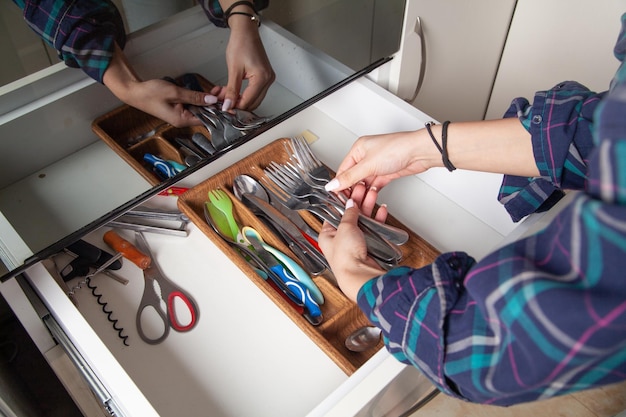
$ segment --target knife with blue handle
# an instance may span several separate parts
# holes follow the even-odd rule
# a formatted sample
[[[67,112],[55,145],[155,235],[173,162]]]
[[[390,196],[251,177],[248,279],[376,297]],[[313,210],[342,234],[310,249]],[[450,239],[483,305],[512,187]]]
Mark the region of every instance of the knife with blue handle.
[[[173,177],[177,174],[176,169],[171,166],[167,161],[152,154],[146,153],[143,157],[144,161],[145,161],[151,165],[156,173],[163,179],[168,179]]]
[[[255,236],[247,235],[246,238],[252,246],[259,257],[263,262],[281,281],[284,286],[288,288],[292,296],[296,298],[294,301],[302,303],[311,319],[317,324],[321,323],[322,317],[322,313],[320,308],[316,301],[312,298],[311,294],[306,286],[299,281],[276,260],[272,254],[265,249],[260,241]]]

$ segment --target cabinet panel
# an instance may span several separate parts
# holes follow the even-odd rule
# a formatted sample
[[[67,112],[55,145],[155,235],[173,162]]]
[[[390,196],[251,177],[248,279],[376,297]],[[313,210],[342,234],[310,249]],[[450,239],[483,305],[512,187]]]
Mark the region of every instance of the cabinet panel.
[[[423,85],[413,105],[438,120],[462,121],[482,119],[489,99],[489,95],[515,4],[515,0],[488,0],[472,1],[454,0],[442,2],[423,0],[411,1],[421,19],[426,45],[426,69]]]
[[[519,0],[516,8],[486,116],[487,119],[501,118],[513,98],[523,96],[531,100],[536,91],[548,89],[565,80],[575,80],[596,91],[606,91],[619,63],[613,55],[613,49],[620,27],[620,16],[626,9],[626,0],[595,2],[584,0],[560,0],[556,1],[528,0]]]

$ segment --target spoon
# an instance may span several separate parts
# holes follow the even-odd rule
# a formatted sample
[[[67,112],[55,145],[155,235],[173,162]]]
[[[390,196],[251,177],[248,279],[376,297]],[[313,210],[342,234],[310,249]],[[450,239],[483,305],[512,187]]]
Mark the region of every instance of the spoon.
[[[362,352],[378,344],[381,334],[381,329],[373,326],[363,326],[351,333],[345,340],[345,345],[348,350],[355,352]]]
[[[255,195],[260,198],[269,203],[277,209],[297,226],[302,231],[304,236],[315,248],[319,250],[316,240],[317,240],[317,234],[302,218],[299,214],[279,203],[270,200],[267,190],[255,179],[248,175],[243,174],[236,177],[233,183],[233,190],[237,198],[241,200],[244,193],[249,193]]]
[[[268,195],[264,187],[253,178],[247,175],[239,175],[234,179],[233,186],[233,191],[236,197],[243,202],[258,216],[266,220],[282,237],[289,247],[303,263],[306,269],[313,275],[319,275],[329,268],[327,263],[321,252],[317,243],[303,228],[305,222],[297,213],[290,210],[288,213],[271,203]],[[245,195],[253,195],[266,202],[283,215],[296,226],[292,229],[296,229],[305,239],[294,236],[283,225],[279,220],[268,214],[249,204],[249,199],[244,198]]]

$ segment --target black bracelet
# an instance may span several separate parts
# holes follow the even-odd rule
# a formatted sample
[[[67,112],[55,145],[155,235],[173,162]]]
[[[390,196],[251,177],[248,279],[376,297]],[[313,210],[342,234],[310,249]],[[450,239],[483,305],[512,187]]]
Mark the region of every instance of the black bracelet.
[[[227,16],[225,20],[226,21],[226,25],[229,26],[228,23],[229,18],[233,15],[244,15],[250,17],[250,20],[257,23],[257,27],[261,25],[261,20],[259,15],[245,12],[232,12],[227,15]]]
[[[442,126],[442,145],[440,146],[438,142],[434,136],[432,132],[431,127],[435,122],[427,122],[425,125],[427,131],[433,142],[441,154],[442,156],[442,161],[445,167],[451,172],[455,170],[456,168],[449,159],[447,149],[447,128],[451,121],[445,121]]]
[[[224,13],[224,17],[223,17],[227,27],[229,27],[228,23],[229,19],[232,15],[242,15],[250,17],[250,20],[257,23],[257,27],[261,25],[261,21],[260,17],[257,12],[253,2],[245,0],[241,0],[233,3]],[[245,5],[248,6],[252,9],[253,13],[233,11],[232,10],[236,7],[241,5]]]
[[[450,121],[445,121],[442,126],[442,149],[443,147],[442,155],[442,159],[445,167],[451,172],[457,168],[450,162],[448,155],[447,146],[447,136],[448,126],[450,123]]]
[[[235,2],[224,11],[224,17],[226,20],[228,15],[229,16],[234,8],[240,5],[246,5],[252,8],[252,10],[256,12],[256,10],[253,2],[248,0],[241,0]]]

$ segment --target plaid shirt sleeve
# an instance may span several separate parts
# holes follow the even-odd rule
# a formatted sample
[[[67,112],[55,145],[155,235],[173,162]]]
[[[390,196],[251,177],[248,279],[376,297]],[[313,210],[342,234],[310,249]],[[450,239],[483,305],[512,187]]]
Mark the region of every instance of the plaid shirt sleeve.
[[[622,18],[623,28],[614,53],[622,63],[609,90],[595,106],[593,117],[593,142],[585,157],[583,188],[543,231],[508,245],[490,254],[476,264],[464,253],[444,253],[432,265],[419,269],[399,267],[366,283],[359,292],[358,303],[373,323],[382,328],[387,349],[399,360],[417,367],[444,392],[470,401],[500,405],[507,405],[545,398],[625,380],[626,374],[626,127],[626,67],[623,62],[626,54],[626,14]],[[543,129],[544,153],[562,161],[562,166],[543,170],[549,178],[564,178],[563,169],[570,169],[572,152],[551,153],[549,145],[559,139]],[[543,123],[550,120],[551,111],[558,103],[568,103],[567,99],[545,106],[542,112],[533,112]],[[561,129],[561,134],[574,137],[577,132]],[[561,138],[569,150],[571,139]],[[573,100],[580,103],[593,98],[589,97]],[[576,123],[577,117],[565,120]]]
[[[107,0],[82,0],[78,1],[58,0],[13,0],[22,9],[24,18],[29,26],[50,45],[57,50],[60,59],[70,67],[82,69],[86,74],[97,81],[102,82],[103,76],[112,58],[115,42],[123,49],[126,40],[122,17],[113,3]]]

